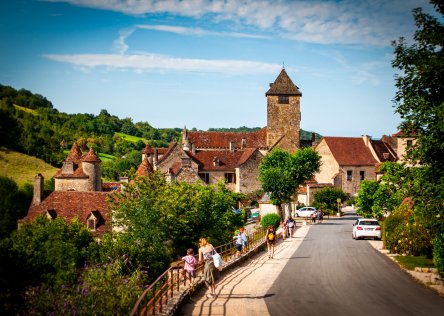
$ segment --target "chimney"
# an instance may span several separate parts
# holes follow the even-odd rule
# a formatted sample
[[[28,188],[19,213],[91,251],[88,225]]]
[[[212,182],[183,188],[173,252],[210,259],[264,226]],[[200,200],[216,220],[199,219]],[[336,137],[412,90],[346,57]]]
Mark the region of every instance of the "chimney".
[[[234,141],[230,141],[229,144],[229,148],[230,152],[234,152],[235,150],[235,148]]]
[[[246,148],[247,142],[245,138],[242,138],[241,143],[241,149],[242,149]]]
[[[38,205],[43,201],[44,185],[44,178],[39,172],[34,178],[34,183],[33,198],[32,202],[34,205]]]
[[[156,164],[157,166],[158,160],[158,151],[156,148],[154,151],[153,166],[153,168]]]
[[[311,140],[312,144],[315,144],[316,142],[316,134],[317,133],[313,132],[311,134]]]
[[[366,147],[369,147],[370,143],[369,145],[371,137],[367,135],[362,135],[364,143]]]

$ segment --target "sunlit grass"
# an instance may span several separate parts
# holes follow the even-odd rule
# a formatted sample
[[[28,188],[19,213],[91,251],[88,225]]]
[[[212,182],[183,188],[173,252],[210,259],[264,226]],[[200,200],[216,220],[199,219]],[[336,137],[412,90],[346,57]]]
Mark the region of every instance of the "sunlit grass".
[[[141,141],[145,143],[147,143],[147,140],[143,138],[129,135],[124,133],[116,132],[115,135],[117,135],[126,140],[127,141],[129,141],[135,143],[139,141]]]
[[[22,106],[16,105],[14,103],[14,107],[17,109],[19,109],[25,112],[29,113],[33,115],[39,115],[37,111],[33,109],[27,108]]]
[[[429,268],[434,267],[433,259],[428,258],[425,256],[394,256],[395,260],[403,267],[408,270],[414,270],[416,266],[417,267],[422,267]]]
[[[26,183],[33,184],[33,180],[36,174],[41,173],[47,180],[53,177],[58,170],[58,169],[48,164],[40,159],[1,147],[0,148],[0,175],[12,178],[16,182],[19,187],[21,187]]]

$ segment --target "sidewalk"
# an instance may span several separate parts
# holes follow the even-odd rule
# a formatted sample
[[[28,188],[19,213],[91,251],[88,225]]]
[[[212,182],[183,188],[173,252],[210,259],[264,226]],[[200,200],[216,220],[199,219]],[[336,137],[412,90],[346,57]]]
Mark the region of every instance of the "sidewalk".
[[[244,265],[232,270],[223,276],[217,284],[216,290],[217,296],[214,298],[206,298],[208,291],[205,287],[193,297],[193,301],[189,303],[185,303],[175,315],[191,315],[195,316],[212,315],[260,316],[269,315],[264,299],[267,292],[288,261],[291,256],[301,243],[309,230],[310,225],[298,227],[292,239],[288,238],[284,241],[281,238],[277,243],[275,249],[275,254],[273,259],[268,259],[268,252],[262,252],[246,262]]]

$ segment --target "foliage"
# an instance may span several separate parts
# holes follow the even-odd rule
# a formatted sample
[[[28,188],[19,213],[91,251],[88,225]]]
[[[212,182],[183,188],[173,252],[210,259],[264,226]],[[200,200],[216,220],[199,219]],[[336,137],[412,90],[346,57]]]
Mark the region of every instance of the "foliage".
[[[433,259],[435,266],[438,270],[438,274],[439,273],[441,277],[444,277],[444,234],[442,233],[438,233],[440,234],[436,234],[435,238],[433,240]]]
[[[422,255],[431,256],[432,247],[430,235],[426,228],[420,223],[417,217],[415,217],[413,210],[405,204],[404,204],[395,210],[393,214],[386,218],[384,222],[384,233],[385,247],[393,253],[397,253],[417,256]]]
[[[123,257],[105,264],[101,264],[89,266],[82,270],[76,283],[71,285],[59,284],[52,286],[43,285],[36,287],[29,288],[26,292],[26,313],[29,315],[56,314],[79,315],[97,314],[98,315],[129,315],[134,304],[143,291],[143,271],[138,270],[122,276],[122,270],[126,270],[126,266],[131,264],[127,258]]]
[[[335,213],[338,207],[337,199],[341,199],[342,202],[348,197],[341,189],[334,187],[326,187],[320,190],[319,190],[314,193],[314,200],[317,205],[322,205],[322,210],[329,214]]]
[[[400,115],[402,122],[401,126],[403,135],[415,137],[415,143],[409,148],[407,157],[410,164],[420,166],[415,178],[410,181],[411,186],[409,193],[413,199],[417,216],[421,223],[428,228],[433,239],[444,233],[444,221],[440,220],[444,215],[444,162],[442,158],[444,151],[444,125],[443,121],[444,105],[444,91],[442,83],[444,79],[444,55],[442,51],[444,44],[444,27],[442,23],[442,17],[444,13],[444,4],[442,0],[431,0],[441,18],[437,18],[423,12],[421,8],[414,9],[413,14],[417,28],[414,37],[414,41],[410,46],[403,37],[393,43],[395,54],[395,58],[392,63],[393,67],[398,68],[401,74],[396,77],[396,86],[398,90],[395,97],[396,112]],[[437,249],[433,252],[439,255],[443,252]],[[442,257],[435,260],[443,260]]]
[[[380,172],[384,173],[379,181],[369,180],[363,180],[360,187],[356,201],[358,208],[357,213],[365,217],[371,217],[380,218],[385,214],[392,211],[401,204],[402,199],[408,195],[408,183],[407,179],[413,175],[414,170],[398,163],[390,162],[384,162],[380,167]]]
[[[17,228],[17,220],[23,218],[26,214],[32,198],[32,186],[26,185],[20,190],[15,182],[15,181],[7,177],[1,176],[0,177],[0,238],[6,237]]]
[[[281,217],[277,214],[273,213],[271,213],[264,215],[261,219],[261,226],[264,228],[268,228],[269,225],[273,226],[276,230],[279,226],[281,221]]]
[[[54,285],[72,283],[76,278],[76,271],[90,258],[90,247],[95,244],[92,235],[78,220],[69,224],[60,218],[50,221],[41,215],[33,222],[22,226],[20,230],[13,232],[10,237],[0,241],[0,271],[1,275],[0,298],[2,309],[14,309],[21,301],[21,294],[27,286],[45,283],[50,286]]]
[[[111,204],[115,211],[114,216],[117,225],[124,228],[124,232],[114,237],[126,246],[126,252],[135,265],[148,265],[149,275],[156,275],[163,270],[170,261],[185,254],[187,248],[193,248],[197,252],[197,240],[201,237],[206,237],[212,244],[221,244],[231,240],[233,231],[243,225],[243,219],[241,215],[236,215],[231,211],[235,204],[238,195],[226,189],[222,182],[217,186],[207,186],[201,183],[190,184],[183,182],[177,182],[167,183],[164,176],[159,172],[154,172],[148,177],[140,177],[132,184],[128,185],[121,194],[117,194]]]
[[[262,187],[265,192],[270,192],[270,201],[279,208],[280,216],[282,216],[281,204],[290,202],[298,187],[304,183],[304,181],[311,179],[315,173],[320,169],[320,156],[311,148],[303,148],[291,154],[279,148],[275,148],[262,159],[259,169],[259,178],[262,184]]]

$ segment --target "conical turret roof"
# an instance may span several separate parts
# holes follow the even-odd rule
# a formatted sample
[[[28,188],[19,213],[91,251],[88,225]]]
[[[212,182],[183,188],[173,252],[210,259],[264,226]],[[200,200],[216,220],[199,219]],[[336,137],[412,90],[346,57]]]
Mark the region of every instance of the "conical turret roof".
[[[153,167],[152,166],[149,162],[147,158],[145,157],[136,172],[136,176],[148,176],[153,171]]]
[[[82,153],[77,143],[74,143],[72,146],[70,151],[66,159],[64,160],[67,162],[72,162],[77,164],[81,161]]]
[[[97,155],[93,147],[92,148],[91,146],[89,151],[82,159],[83,162],[99,162],[101,161]]]

